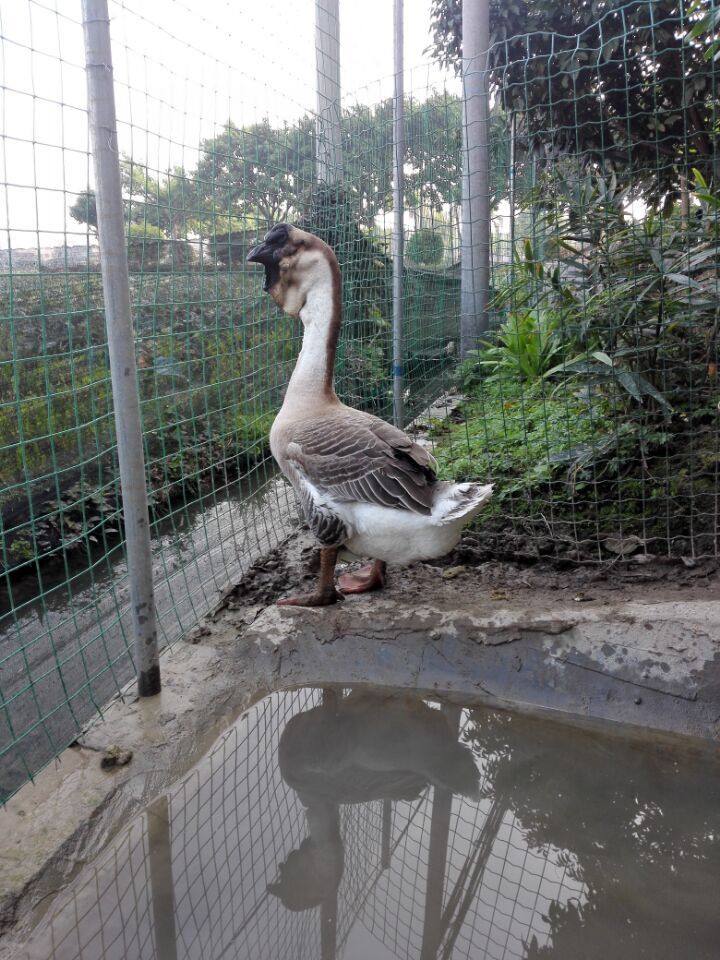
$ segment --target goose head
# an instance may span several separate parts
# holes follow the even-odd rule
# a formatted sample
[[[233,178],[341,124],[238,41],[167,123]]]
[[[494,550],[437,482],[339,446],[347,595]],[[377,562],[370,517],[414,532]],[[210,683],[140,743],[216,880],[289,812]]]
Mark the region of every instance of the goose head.
[[[290,224],[281,223],[272,227],[261,242],[250,251],[247,257],[247,262],[263,264],[265,271],[264,289],[284,312],[294,317],[298,317],[312,292],[318,288],[339,286],[339,270],[333,250],[318,237]]]
[[[344,870],[344,851],[339,832],[335,838],[316,841],[311,837],[305,837],[298,849],[291,851],[284,863],[279,865],[279,880],[266,886],[267,891],[281,900],[286,909],[295,912],[304,911],[318,906],[336,892],[340,884]]]

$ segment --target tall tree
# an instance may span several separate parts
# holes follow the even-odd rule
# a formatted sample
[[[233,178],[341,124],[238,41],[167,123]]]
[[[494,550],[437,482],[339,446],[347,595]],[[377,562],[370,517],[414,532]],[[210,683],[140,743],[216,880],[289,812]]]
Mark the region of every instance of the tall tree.
[[[573,152],[584,161],[627,173],[650,202],[679,193],[682,177],[690,166],[699,168],[709,180],[719,174],[715,67],[706,54],[712,38],[708,33],[690,36],[690,27],[701,18],[704,0],[691,5],[684,0],[644,0],[630,5],[620,0],[512,0],[490,0],[491,20],[490,81],[505,110],[516,109],[530,146],[538,153]],[[442,63],[460,70],[462,9],[461,0],[432,0],[432,54]]]
[[[218,136],[202,141],[200,161],[195,172],[196,191],[207,220],[217,217],[254,221],[260,230],[277,221],[291,219],[301,209],[304,196],[312,185],[313,171],[313,123],[311,118],[304,118],[293,126],[273,127],[267,119],[247,127],[239,127],[229,121]]]
[[[123,157],[121,161],[121,175],[124,215],[127,225],[149,226],[148,235],[156,238],[162,234],[167,238],[178,240],[184,238],[192,231],[195,220],[202,216],[203,208],[199,199],[194,178],[178,166],[163,176],[154,177],[147,166],[128,157]],[[85,223],[96,232],[98,225],[95,191],[90,189],[80,192],[69,209],[70,217],[80,223]]]
[[[72,219],[81,224],[86,224],[96,235],[98,223],[97,219],[96,196],[94,190],[84,190],[78,194],[69,209],[69,214]]]
[[[393,150],[392,131],[392,100],[388,99],[372,105],[356,104],[344,111],[342,121],[343,165],[343,186],[345,199],[361,224],[371,228],[377,216],[392,205]]]
[[[124,156],[121,163],[122,186],[128,223],[146,224],[159,229],[171,240],[184,240],[193,228],[193,224],[203,213],[202,199],[198,194],[196,178],[177,165],[162,175],[154,176],[146,165]]]

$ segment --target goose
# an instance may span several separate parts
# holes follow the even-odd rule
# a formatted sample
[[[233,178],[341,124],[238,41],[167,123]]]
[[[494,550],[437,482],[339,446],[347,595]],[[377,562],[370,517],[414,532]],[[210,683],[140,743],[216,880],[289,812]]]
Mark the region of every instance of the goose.
[[[471,749],[458,741],[444,714],[413,697],[398,699],[367,691],[355,691],[330,708],[326,703],[294,715],[287,723],[278,742],[278,760],[282,779],[296,794],[306,811],[307,835],[279,866],[279,879],[267,887],[268,892],[279,898],[287,909],[298,911],[314,908],[336,893],[343,875],[345,860],[340,813],[340,805],[365,804],[378,800],[416,800],[428,785],[475,800],[480,799],[480,778]]]
[[[338,262],[332,249],[318,237],[291,224],[279,223],[248,253],[247,262],[261,264],[265,270],[264,289],[285,313],[301,320],[304,328],[302,346],[282,404],[270,432],[270,451],[297,494],[305,520],[320,545],[320,576],[314,592],[281,599],[280,605],[316,607],[334,604],[346,594],[362,593],[384,587],[386,562],[405,564],[445,556],[459,541],[463,527],[479,513],[492,494],[492,485],[475,482],[456,483],[437,480],[435,458],[402,431],[373,415],[342,404],[334,391],[334,366],[341,321],[341,277]],[[353,556],[373,560],[358,572],[343,574],[335,587],[335,567],[341,549]]]
[[[428,784],[474,799],[479,799],[479,775],[472,752],[466,745],[459,743],[445,715],[414,696],[391,696],[386,693],[358,689],[341,698],[330,708],[324,703],[294,715],[286,724],[279,741],[278,760],[283,781],[295,791],[306,809],[319,797],[339,803],[364,803],[379,799],[415,799]]]

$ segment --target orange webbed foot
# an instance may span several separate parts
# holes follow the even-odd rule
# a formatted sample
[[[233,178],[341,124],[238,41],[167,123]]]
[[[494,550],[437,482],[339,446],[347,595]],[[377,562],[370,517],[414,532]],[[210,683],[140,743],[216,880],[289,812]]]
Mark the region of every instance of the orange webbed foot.
[[[338,587],[342,594],[358,594],[382,589],[385,585],[385,576],[386,564],[382,561],[375,561],[374,563],[367,565],[356,572],[344,574],[338,579]]]

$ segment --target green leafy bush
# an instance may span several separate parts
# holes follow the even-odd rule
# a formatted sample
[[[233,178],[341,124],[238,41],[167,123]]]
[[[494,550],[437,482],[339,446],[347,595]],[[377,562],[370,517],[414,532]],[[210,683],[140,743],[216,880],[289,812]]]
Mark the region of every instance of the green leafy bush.
[[[609,409],[601,400],[568,396],[553,398],[540,380],[524,385],[515,378],[487,378],[462,409],[466,422],[452,427],[449,433],[442,433],[436,454],[443,476],[460,480],[491,480],[498,483],[496,504],[517,492],[529,497],[538,484],[546,483],[567,470],[567,454],[593,445],[604,428],[609,428]]]
[[[431,266],[439,265],[442,261],[444,253],[444,240],[440,233],[430,228],[421,228],[411,234],[407,242],[406,251],[408,259],[414,263]]]
[[[486,518],[494,516],[502,536],[517,528],[539,538],[549,535],[556,543],[592,545],[596,559],[608,538],[632,534],[652,552],[683,555],[690,539],[699,554],[716,550],[718,398],[717,333],[720,326],[720,231],[716,218],[718,192],[696,174],[689,215],[668,205],[662,216],[651,211],[635,220],[628,213],[629,196],[611,178],[592,176],[568,183],[557,169],[527,201],[546,211],[537,221],[538,244],[525,243],[493,305],[509,313],[507,320],[478,352],[459,367],[460,384],[469,398],[464,410],[466,422],[442,431],[437,455],[446,476],[495,481],[498,490]]]
[[[479,351],[474,351],[464,363],[460,372],[461,383],[465,389],[470,389],[485,377],[516,377],[528,382],[532,382],[548,374],[567,352],[568,344],[562,341],[556,314],[548,310],[513,312],[497,331],[493,340],[486,341]]]
[[[167,250],[167,240],[163,230],[151,224],[140,224],[130,223],[127,228],[128,242],[128,265],[131,270],[152,270],[156,269]]]

